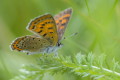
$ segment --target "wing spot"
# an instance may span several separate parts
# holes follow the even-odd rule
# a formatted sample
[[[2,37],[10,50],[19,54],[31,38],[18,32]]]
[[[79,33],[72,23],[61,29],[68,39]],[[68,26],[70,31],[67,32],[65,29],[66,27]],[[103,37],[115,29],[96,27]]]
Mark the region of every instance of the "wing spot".
[[[54,32],[50,32],[48,33],[52,33]]]
[[[35,39],[34,37],[33,40]]]
[[[59,25],[59,23],[55,24],[58,25]]]
[[[42,28],[43,30],[43,27],[39,27]]]
[[[65,26],[66,24],[67,23],[63,23],[62,25],[61,23],[61,26]]]
[[[47,35],[46,32],[43,36],[45,37]]]
[[[48,29],[53,29],[53,27],[49,27]]]
[[[38,21],[40,21],[39,19]]]
[[[20,48],[19,46],[18,48]]]
[[[51,21],[51,23],[54,23],[54,21]]]
[[[53,37],[54,36],[50,37],[53,38]]]
[[[45,22],[46,25],[48,22]]]
[[[35,25],[37,22],[34,22]]]
[[[50,23],[52,22],[48,22],[46,23]]]
[[[41,30],[37,33],[41,33],[43,31]]]
[[[59,20],[59,22],[62,22],[62,20]]]
[[[65,19],[69,20],[70,17],[66,17],[62,18]]]
[[[42,43],[47,43],[45,41]],[[41,43],[41,45],[42,45],[42,44]]]
[[[48,17],[51,18],[52,18],[52,16]]]
[[[45,24],[40,24],[43,26],[45,26]]]
[[[36,28],[34,27],[36,26],[32,26],[32,29]]]

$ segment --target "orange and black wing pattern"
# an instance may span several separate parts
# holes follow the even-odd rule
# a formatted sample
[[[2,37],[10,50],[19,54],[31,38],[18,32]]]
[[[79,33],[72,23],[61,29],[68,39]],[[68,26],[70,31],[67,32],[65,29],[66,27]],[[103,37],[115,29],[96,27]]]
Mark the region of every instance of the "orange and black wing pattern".
[[[69,21],[72,13],[72,9],[70,8],[67,9],[56,15],[54,17],[56,23],[58,35],[58,40],[60,43],[60,39],[61,40],[66,28]]]
[[[28,30],[33,32],[34,33],[35,33],[40,36],[48,40],[51,44],[51,46],[55,46],[57,44],[58,40],[58,36],[56,24],[54,18],[53,19],[52,15],[48,14],[44,14],[46,15],[43,15],[35,19],[30,22],[27,28]]]

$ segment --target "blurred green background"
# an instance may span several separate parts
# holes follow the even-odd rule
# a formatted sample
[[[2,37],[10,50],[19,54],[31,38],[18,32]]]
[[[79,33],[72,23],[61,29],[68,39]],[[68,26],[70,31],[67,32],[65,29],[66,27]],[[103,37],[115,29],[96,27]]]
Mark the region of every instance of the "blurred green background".
[[[59,54],[64,56],[76,54],[76,53],[81,52],[84,54],[88,54],[89,52],[93,52],[94,54],[98,56],[101,54],[105,54],[107,57],[107,61],[110,63],[109,61],[115,57],[116,61],[120,62],[120,1],[118,0],[0,0],[0,80],[7,80],[12,78],[18,74],[19,74],[19,69],[23,64],[27,64],[36,63],[36,58],[38,58],[39,54],[31,55],[27,55],[24,53],[15,51],[11,51],[9,47],[10,43],[16,38],[22,36],[28,35],[32,35],[32,33],[26,30],[26,27],[30,20],[34,18],[35,17],[42,15],[46,13],[50,13],[50,14],[54,15],[65,9],[70,7],[73,8],[73,14],[65,33],[65,36],[68,36],[74,33],[78,32],[78,34],[74,36],[67,38],[61,42],[65,45],[59,50]]]

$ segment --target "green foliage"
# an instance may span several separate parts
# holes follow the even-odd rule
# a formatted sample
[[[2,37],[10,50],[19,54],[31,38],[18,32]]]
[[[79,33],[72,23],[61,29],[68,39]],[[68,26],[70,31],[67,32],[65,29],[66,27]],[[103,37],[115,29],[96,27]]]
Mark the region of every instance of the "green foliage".
[[[116,61],[115,63],[115,59],[113,63],[114,63],[110,70],[106,68],[104,68],[103,64],[105,60],[104,61],[105,57],[106,56],[102,55],[100,56],[95,58],[95,56],[91,53],[90,53],[87,55],[83,55],[79,53],[77,55],[71,56],[65,56],[56,57],[52,55],[44,55],[42,56],[38,59],[37,60],[38,63],[36,64],[28,65],[24,65],[20,70],[21,74],[13,79],[11,80],[50,80],[48,79],[53,80],[118,80],[120,79],[120,73],[116,72],[116,70],[120,69],[120,67]],[[58,78],[58,74],[60,78],[61,77],[60,79]],[[63,76],[66,75],[65,77]]]
[[[116,80],[120,80],[119,76],[120,70],[120,68],[118,64],[120,61],[120,0],[0,0],[0,80],[8,80],[19,74],[19,70],[22,64],[26,64],[25,65],[21,71],[22,71],[18,77],[14,78],[14,80],[18,80],[17,79],[21,80],[25,77],[25,80],[31,80],[35,78],[40,78],[44,80],[75,80],[73,79],[88,80],[94,79],[103,80]],[[79,33],[75,36],[69,37],[62,41],[64,45],[59,51],[60,56],[57,58],[50,55],[46,57],[42,55],[38,61],[37,65],[35,60],[39,55],[40,54],[31,55],[27,55],[21,52],[13,51],[10,50],[9,46],[10,44],[15,38],[27,35],[32,35],[34,34],[26,30],[26,27],[30,20],[33,19],[38,16],[48,13],[52,14],[53,16],[63,10],[70,7],[73,8],[73,14],[65,32],[64,37],[69,36],[74,33],[78,32]],[[75,54],[79,52],[83,53],[81,54]],[[89,52],[93,52],[93,54],[88,54]],[[31,66],[28,64],[32,64]],[[103,55],[100,54],[102,53]]]

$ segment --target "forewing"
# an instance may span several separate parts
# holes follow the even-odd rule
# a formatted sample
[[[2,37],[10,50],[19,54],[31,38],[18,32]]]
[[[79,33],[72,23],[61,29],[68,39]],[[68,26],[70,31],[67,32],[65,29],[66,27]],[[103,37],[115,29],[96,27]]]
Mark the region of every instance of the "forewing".
[[[28,30],[32,31],[32,32],[37,34],[37,35],[41,36],[45,39],[46,39],[50,42],[52,46],[56,45],[58,41],[58,35],[55,21],[53,17],[49,14],[45,14],[45,15],[39,17],[31,21],[27,28]]]
[[[72,13],[72,9],[70,8],[67,9],[56,15],[54,17],[57,27],[58,37],[58,41],[60,41],[61,40],[66,28],[69,21]]]

